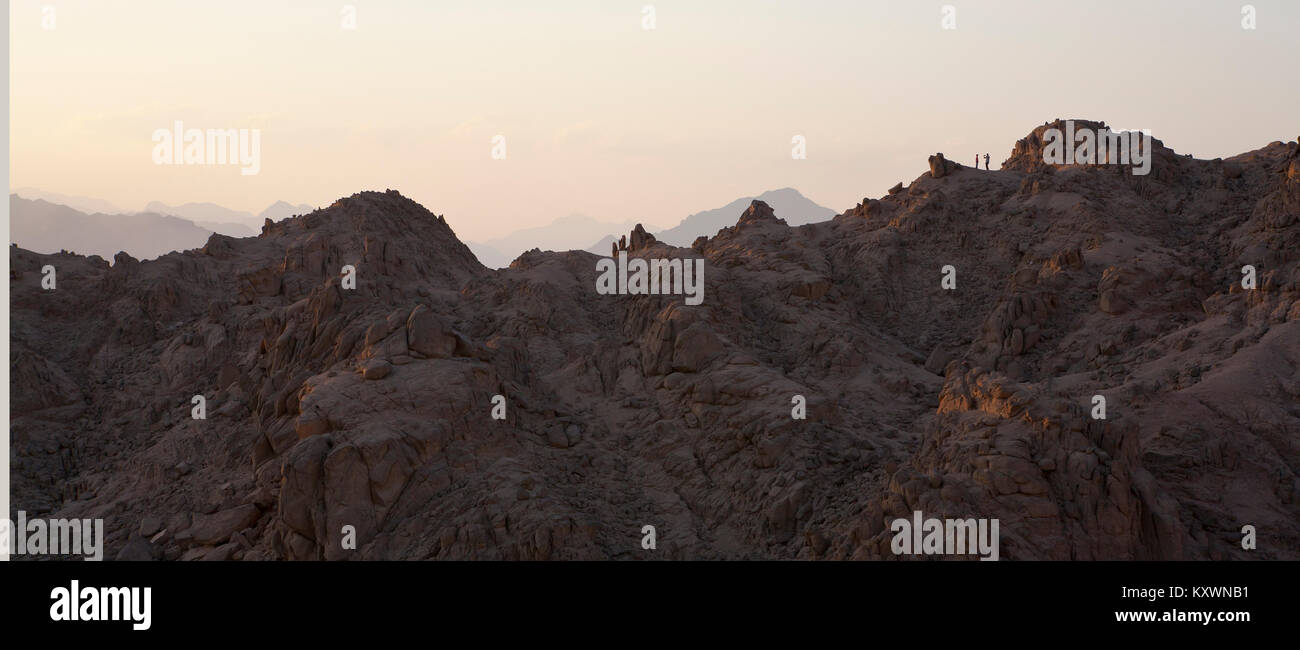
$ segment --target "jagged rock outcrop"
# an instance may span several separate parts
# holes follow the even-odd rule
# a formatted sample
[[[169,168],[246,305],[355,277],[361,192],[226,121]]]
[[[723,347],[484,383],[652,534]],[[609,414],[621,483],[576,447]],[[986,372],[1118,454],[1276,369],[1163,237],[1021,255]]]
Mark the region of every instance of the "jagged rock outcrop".
[[[630,240],[629,251],[635,251],[644,250],[654,245],[657,241],[653,235],[645,231],[641,224],[636,224],[633,230],[630,234]]]
[[[928,158],[931,177],[937,179],[945,176],[961,169],[960,165],[951,161],[946,160],[942,153],[937,153]],[[890,192],[891,195],[898,192]]]

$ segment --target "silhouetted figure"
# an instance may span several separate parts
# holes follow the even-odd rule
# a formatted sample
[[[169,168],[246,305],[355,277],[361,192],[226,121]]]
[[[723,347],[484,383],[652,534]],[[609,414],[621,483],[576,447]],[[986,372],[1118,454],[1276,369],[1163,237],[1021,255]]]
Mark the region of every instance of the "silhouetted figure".
[[[975,159],[975,169],[979,170],[979,154],[976,154]]]
[[[986,170],[990,170],[989,163],[989,155],[987,152],[984,156],[985,168]]]

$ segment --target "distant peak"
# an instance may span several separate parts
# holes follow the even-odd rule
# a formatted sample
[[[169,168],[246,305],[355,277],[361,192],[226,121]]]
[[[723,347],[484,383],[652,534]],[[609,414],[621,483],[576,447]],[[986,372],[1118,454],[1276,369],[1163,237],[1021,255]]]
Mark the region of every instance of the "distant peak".
[[[375,191],[363,191],[336,200],[325,209],[308,211],[278,221],[267,217],[263,219],[262,234],[274,236],[302,229],[313,229],[331,224],[340,224],[345,230],[363,231],[368,228],[396,233],[410,233],[429,224],[438,224],[439,229],[454,237],[443,218],[430,212],[418,203],[402,195],[398,191],[389,189],[383,192]]]
[[[765,191],[757,197],[760,199],[767,197],[782,195],[792,195],[802,197],[803,195],[796,189],[792,187],[786,187],[782,188]]]
[[[277,200],[259,213],[257,218],[278,220],[299,214],[304,214],[311,211],[312,207],[306,204],[294,205],[282,200]]]
[[[370,190],[362,191],[335,201],[331,207],[358,208],[400,208],[404,210],[411,210],[426,211],[423,207],[413,200],[402,195],[399,191],[392,189],[387,189],[382,192]]]

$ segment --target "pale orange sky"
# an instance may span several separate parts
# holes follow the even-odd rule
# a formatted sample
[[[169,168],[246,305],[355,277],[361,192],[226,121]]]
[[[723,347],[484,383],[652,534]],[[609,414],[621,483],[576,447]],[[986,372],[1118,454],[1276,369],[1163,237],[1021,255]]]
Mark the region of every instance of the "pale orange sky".
[[[362,189],[397,189],[448,219],[462,239],[482,240],[577,212],[610,221],[637,220],[666,228],[688,214],[789,185],[837,212],[924,172],[926,155],[939,151],[960,162],[987,151],[996,165],[1031,128],[1057,116],[1101,119],[1121,128],[1147,128],[1178,151],[1212,159],[1300,136],[1300,94],[1293,67],[1300,58],[1300,2],[1256,0],[1257,30],[1242,30],[1241,3],[1205,0],[1063,2],[1053,0],[717,2],[487,2],[355,1],[357,30],[341,29],[341,2],[201,0],[71,2],[18,0],[11,4],[11,185],[100,198],[132,211],[153,200],[174,204],[203,200],[256,213],[277,199],[320,206]],[[194,128],[260,128],[261,172],[247,177],[235,166],[155,166],[151,133],[178,120]],[[790,158],[792,136],[807,137],[807,160]],[[491,160],[492,136],[506,136],[507,159]],[[941,30],[942,5],[956,7],[956,30]],[[641,28],[646,4],[655,7],[655,30]],[[55,8],[54,30],[41,26],[44,6]]]

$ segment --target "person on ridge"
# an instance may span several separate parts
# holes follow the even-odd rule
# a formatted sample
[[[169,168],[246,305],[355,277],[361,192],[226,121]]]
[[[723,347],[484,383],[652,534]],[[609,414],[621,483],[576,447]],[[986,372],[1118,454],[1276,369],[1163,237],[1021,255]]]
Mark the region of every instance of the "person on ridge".
[[[984,156],[985,168],[986,170],[990,170],[989,163],[989,155],[987,152]]]
[[[975,159],[975,169],[979,170],[979,154],[976,154]]]

